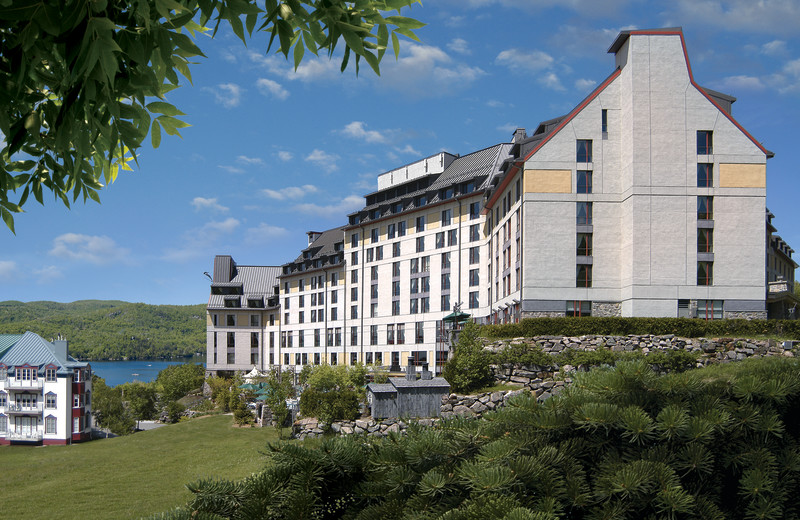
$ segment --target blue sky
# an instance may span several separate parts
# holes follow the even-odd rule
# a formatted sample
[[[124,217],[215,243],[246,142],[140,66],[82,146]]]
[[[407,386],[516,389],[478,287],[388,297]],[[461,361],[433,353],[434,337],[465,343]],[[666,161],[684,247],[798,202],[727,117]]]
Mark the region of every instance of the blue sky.
[[[183,131],[183,139],[165,136],[159,149],[144,148],[140,153],[140,169],[123,175],[101,193],[102,204],[77,202],[70,211],[47,198],[44,208],[31,199],[16,220],[16,236],[0,228],[0,300],[49,300],[112,299],[159,304],[205,303],[210,288],[203,272],[211,270],[215,254],[231,254],[240,265],[279,265],[295,258],[306,244],[306,231],[327,229],[346,223],[345,215],[363,205],[363,195],[375,189],[377,175],[439,151],[465,154],[509,139],[515,127],[535,128],[538,122],[565,114],[613,71],[613,56],[605,53],[620,30],[682,26],[695,79],[701,85],[738,97],[732,115],[776,156],[768,161],[768,202],[781,236],[800,250],[797,221],[798,175],[796,156],[800,118],[800,1],[618,0],[431,0],[405,13],[429,24],[418,32],[422,43],[403,42],[399,62],[387,53],[378,78],[366,66],[358,78],[352,69],[340,75],[338,62],[307,55],[297,73],[281,56],[265,55],[264,37],[244,45],[225,31],[212,40],[201,36],[200,45],[208,57],[192,68],[194,83],[170,93],[168,100],[184,111],[191,126]]]

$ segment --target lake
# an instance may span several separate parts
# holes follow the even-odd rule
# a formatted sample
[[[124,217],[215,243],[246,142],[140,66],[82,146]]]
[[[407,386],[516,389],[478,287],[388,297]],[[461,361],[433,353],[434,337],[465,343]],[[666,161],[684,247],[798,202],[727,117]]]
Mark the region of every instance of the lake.
[[[113,361],[90,361],[93,373],[103,378],[108,386],[116,386],[123,383],[135,381],[150,382],[154,380],[160,371],[171,365],[176,365],[188,362],[195,363],[201,363],[205,366],[205,357],[194,357],[179,361],[151,360]]]

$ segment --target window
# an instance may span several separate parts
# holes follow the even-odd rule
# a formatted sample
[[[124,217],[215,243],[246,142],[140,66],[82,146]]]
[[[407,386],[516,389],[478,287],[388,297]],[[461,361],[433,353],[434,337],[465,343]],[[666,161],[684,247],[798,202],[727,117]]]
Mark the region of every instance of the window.
[[[448,241],[448,246],[453,246],[457,245],[457,231],[458,230],[454,229],[453,230],[449,230],[447,233]]]
[[[313,323],[317,322],[317,310],[311,310],[310,319],[311,322]]]
[[[382,353],[380,352],[375,352],[375,364],[377,365],[381,365],[382,363]]]
[[[697,133],[697,155],[709,155],[713,154],[713,132],[709,131],[699,130]]]
[[[251,332],[251,348],[258,348],[259,346],[259,334],[255,332]]]
[[[395,300],[393,301],[392,302],[392,316],[396,316],[400,314],[400,302],[399,300]]]
[[[420,310],[422,313],[426,313],[430,312],[430,298],[428,297],[424,297],[420,298]]]
[[[376,325],[371,325],[370,328],[370,345],[377,345],[378,341],[378,326]]]
[[[365,364],[369,365],[372,364],[373,364],[373,354],[372,352],[369,352],[365,353]]]
[[[338,272],[333,272],[335,273],[331,273],[331,286],[338,286],[339,274]]]
[[[333,328],[328,328],[327,330],[326,343],[327,346],[333,346],[334,342],[333,335]]]
[[[699,261],[697,269],[697,285],[702,286],[709,286],[713,284],[713,262]]]
[[[474,291],[469,293],[468,308],[473,309],[478,308],[479,306],[479,293],[478,291]]]
[[[4,408],[5,407],[7,406],[7,394],[4,392],[0,392],[0,407]]]
[[[576,287],[588,288],[592,286],[592,265],[581,264],[576,266]]]
[[[377,284],[373,284],[372,286],[371,284],[371,299],[377,299],[378,297],[378,286]]]
[[[351,290],[351,301],[355,301],[354,302],[358,300],[358,287],[352,287]]]
[[[470,204],[469,208],[470,220],[473,220],[479,218],[480,214],[480,203],[478,202],[474,202]]]
[[[447,269],[451,267],[450,254],[449,252],[445,253],[442,253],[441,259],[442,265],[442,269]]]
[[[336,321],[338,318],[338,308],[334,307],[335,308],[331,308],[331,321]]]
[[[392,240],[395,236],[396,232],[396,223],[392,223],[387,225],[387,238]]]
[[[81,396],[78,394],[74,394],[73,397],[73,407],[81,407]]]
[[[284,314],[284,324],[289,324],[290,320],[290,314],[291,313],[287,312],[285,313]]]
[[[256,351],[252,352],[251,353],[250,360],[250,364],[255,365],[259,364],[258,363],[258,352]],[[302,335],[301,338],[302,340]]]
[[[480,233],[479,226],[478,224],[474,224],[470,226],[469,231],[469,240],[472,241],[478,241],[480,238]]]
[[[321,329],[314,329],[314,345],[315,347],[319,347],[321,343]]]
[[[400,294],[400,282],[398,281],[393,281],[392,284],[392,291],[391,295],[394,296],[399,296]]]
[[[429,256],[425,256],[421,258],[421,272],[429,272],[430,270],[430,258]]]
[[[298,314],[298,323],[304,323],[304,311],[300,311]]]
[[[713,229],[709,228],[699,228],[697,231],[697,243],[698,247],[697,251],[700,253],[711,253],[713,250]]]
[[[717,319],[723,319],[723,300],[697,300],[697,318],[708,320]]]
[[[355,352],[351,352],[350,366],[351,365],[356,365],[357,363],[357,353]]]
[[[398,237],[402,237],[405,236],[406,232],[407,225],[406,221],[401,221],[397,223],[397,231]]]
[[[250,326],[253,327],[259,327],[260,323],[260,316],[258,315],[250,315]],[[302,296],[301,298],[301,303],[302,301]]]
[[[397,324],[397,345],[401,345],[405,343],[404,325],[404,323]]]
[[[226,314],[226,325],[229,326],[235,326],[236,322],[235,317],[235,315],[228,314],[227,316]]]
[[[45,418],[45,434],[57,434],[57,421],[54,416],[50,415]]]
[[[338,303],[338,291],[331,291],[331,296],[330,300],[331,304],[334,304]]]
[[[298,346],[302,348],[303,347],[305,346],[305,332],[304,330],[300,330],[299,332],[298,330]],[[257,359],[256,357],[256,361],[251,361],[253,364],[257,363]]]
[[[591,302],[587,301],[568,301],[567,303],[566,316],[571,317],[591,316]]]
[[[56,370],[56,368],[46,368],[45,373],[45,381],[48,382],[55,382],[57,377]]]
[[[441,290],[449,290],[450,288],[450,275],[449,273],[445,273],[441,275]]]
[[[419,322],[415,323],[415,343],[420,344],[420,343],[424,343],[424,323],[422,322]]]
[[[592,234],[588,233],[577,233],[577,239],[576,256],[592,256]]]
[[[592,163],[592,140],[577,140],[577,145],[576,162],[581,163]]]
[[[713,164],[709,163],[697,163],[697,187],[713,187]]]
[[[316,289],[317,287],[317,281],[316,277],[312,276],[311,279],[311,289]]]
[[[315,292],[313,295],[312,293],[310,298],[311,302],[311,306],[316,306],[317,304],[317,296]]]
[[[358,265],[358,253],[359,252],[355,251],[351,253],[351,265]]]
[[[52,393],[49,393],[45,395],[45,407],[48,408],[53,408],[51,409],[57,408],[57,398],[56,394]]]
[[[372,262],[374,259],[374,249],[369,247],[366,251],[366,258],[365,262],[368,263]]]
[[[577,170],[577,193],[583,193],[587,194],[592,193],[592,170]]]
[[[413,297],[410,301],[410,314],[417,314],[419,311],[419,299]]]
[[[3,415],[0,415],[0,433],[4,433],[8,430],[7,416]]]
[[[341,346],[342,342],[342,331],[341,327],[336,327],[335,330],[335,345],[337,346]]]
[[[454,194],[454,190],[451,186],[450,188],[446,188],[442,190],[441,189],[440,195],[442,200],[446,200],[452,198]]]
[[[395,277],[399,277],[400,275],[400,262],[393,262],[392,267],[392,276]]]
[[[357,346],[358,342],[358,327],[354,326],[352,326],[350,332],[350,345],[353,346]]]
[[[392,244],[392,249],[393,257],[397,257],[401,255],[401,247],[400,242],[396,242]]]
[[[375,258],[378,262],[379,261],[383,259],[383,246],[377,246],[375,249]]]
[[[411,274],[415,274],[419,272],[419,258],[412,258],[410,262],[410,272]]]
[[[378,268],[377,266],[373,266],[370,270],[370,278],[373,282],[377,281],[378,277]]]
[[[421,207],[427,204],[427,199],[425,195],[420,195],[415,198],[414,203],[417,208]]]
[[[446,209],[448,210],[443,210],[441,214],[441,221],[442,219],[441,225],[443,226],[447,226],[451,224],[452,218],[452,210],[450,209]],[[449,190],[451,195],[452,197],[452,190]]]
[[[338,358],[337,353],[331,353],[331,365],[334,366],[338,364]]]
[[[352,270],[351,273],[351,283],[358,283],[358,271],[356,270]]]
[[[608,118],[607,109],[602,109],[601,112],[601,130],[604,134],[608,132]]]
[[[393,324],[389,324],[388,326],[387,324],[387,344],[389,345],[393,345],[395,341],[395,337],[394,326]]]
[[[709,196],[698,196],[697,207],[697,216],[698,220],[709,220],[713,219],[713,197]]]
[[[469,286],[471,287],[478,286],[480,282],[479,281],[479,269],[471,269],[469,272]]]
[[[577,225],[592,225],[592,202],[578,202],[577,205],[576,217],[576,221]]]
[[[370,239],[373,244],[378,241],[379,237],[379,232],[378,228],[372,228],[371,231],[371,235]]]
[[[441,311],[446,311],[450,310],[450,296],[449,294],[445,294],[441,296]]]
[[[440,249],[438,248],[443,248],[445,243],[445,233],[443,232],[437,232],[435,238],[435,248]]]
[[[359,234],[357,233],[353,233],[351,236],[351,247],[355,248],[356,247],[358,246],[359,242]]]
[[[416,224],[415,228],[416,232],[420,232],[425,230],[425,217],[423,214],[422,216],[418,216],[416,219]]]
[[[420,282],[420,292],[425,293],[431,292],[430,291],[430,276],[427,276],[419,278]]]
[[[227,332],[227,348],[232,350],[235,346],[235,333],[231,332]]]
[[[424,237],[418,237],[416,240],[416,252],[424,252],[425,247],[424,246]]]
[[[479,247],[475,246],[476,247],[471,247],[469,250],[469,264],[471,265],[479,263],[480,259]]]

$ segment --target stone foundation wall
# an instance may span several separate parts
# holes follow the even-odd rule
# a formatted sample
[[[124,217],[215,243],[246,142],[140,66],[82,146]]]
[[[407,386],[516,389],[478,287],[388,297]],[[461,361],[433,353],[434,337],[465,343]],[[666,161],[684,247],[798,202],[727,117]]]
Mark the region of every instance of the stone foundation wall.
[[[547,311],[520,311],[520,319],[532,318],[553,317],[565,317],[567,312]]]
[[[724,311],[723,316],[726,319],[735,319],[758,320],[766,320],[768,316],[767,315],[767,310],[763,311]]]
[[[591,314],[595,317],[619,317],[622,315],[620,302],[592,302]]]

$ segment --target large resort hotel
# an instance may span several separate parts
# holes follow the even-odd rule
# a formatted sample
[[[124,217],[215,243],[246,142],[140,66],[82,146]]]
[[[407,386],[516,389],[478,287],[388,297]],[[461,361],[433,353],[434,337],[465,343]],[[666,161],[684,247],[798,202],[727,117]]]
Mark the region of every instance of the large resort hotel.
[[[681,29],[622,31],[608,49],[614,57],[614,69],[588,97],[566,115],[540,122],[531,132],[518,128],[510,140],[462,156],[442,151],[378,176],[378,190],[366,195],[363,209],[342,217],[342,227],[308,234],[308,245],[295,259],[279,266],[243,266],[224,254],[215,258],[208,310],[207,368],[210,373],[299,368],[308,364],[377,364],[397,370],[411,362],[439,372],[449,353],[447,326],[454,316],[468,315],[479,323],[505,323],[531,317],[566,316],[682,317],[703,319],[767,317],[768,309],[785,309],[794,280],[793,251],[777,234],[766,206],[766,162],[772,155],[732,117],[734,98],[695,84]]]

